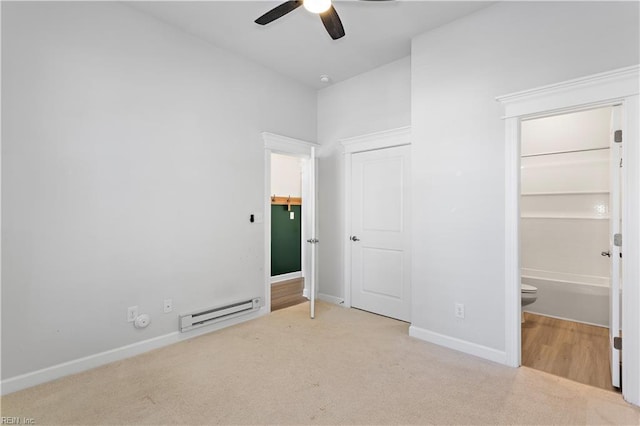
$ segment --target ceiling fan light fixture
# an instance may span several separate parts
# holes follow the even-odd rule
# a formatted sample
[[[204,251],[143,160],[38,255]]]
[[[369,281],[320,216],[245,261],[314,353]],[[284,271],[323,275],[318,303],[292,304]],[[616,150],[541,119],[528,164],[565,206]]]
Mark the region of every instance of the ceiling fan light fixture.
[[[303,6],[309,11],[313,13],[319,14],[324,12],[328,10],[331,6],[331,0],[303,0]]]

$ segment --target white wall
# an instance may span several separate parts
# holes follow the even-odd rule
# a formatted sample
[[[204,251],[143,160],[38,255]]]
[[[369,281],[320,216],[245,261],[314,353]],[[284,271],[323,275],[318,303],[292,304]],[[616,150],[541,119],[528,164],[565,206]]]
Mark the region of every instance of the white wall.
[[[611,108],[600,108],[592,110],[525,121],[521,127],[521,209],[520,248],[522,276],[544,277],[581,283],[595,283],[608,286],[610,259],[599,254],[609,248],[610,145]],[[536,306],[532,306],[532,312],[536,312]],[[570,319],[569,315],[558,315]]]
[[[604,107],[582,111],[523,121],[521,125],[521,155],[525,156],[565,151],[605,148],[609,146],[612,107]]]
[[[301,197],[302,192],[301,185],[301,166],[302,168],[301,158],[278,154],[271,154],[271,195],[282,196]]]
[[[263,295],[263,225],[249,223],[249,214],[263,211],[263,146],[260,132],[267,131],[311,141],[316,137],[316,92],[114,2],[2,3],[2,376],[7,378],[176,331],[178,313],[242,298]],[[152,316],[150,327],[137,331],[126,319],[127,307],[133,305]],[[170,315],[161,313],[164,298],[172,298],[175,309]]]
[[[442,342],[485,355],[493,353],[498,360],[505,347],[504,299],[505,277],[504,208],[505,191],[503,110],[494,97],[501,95],[639,63],[638,3],[546,2],[504,2],[415,38],[412,45],[413,221],[413,296],[412,325],[424,331],[423,335],[442,337]],[[461,320],[454,318],[454,305],[457,301],[466,305],[466,318]]]
[[[537,302],[525,307],[526,311],[588,323],[608,326],[609,307],[610,259],[599,254],[609,249],[610,148],[611,107],[523,121],[521,128],[521,180],[520,263],[522,280],[539,288]]]
[[[338,141],[346,138],[410,125],[411,76],[410,71],[411,58],[407,57],[318,91],[318,141],[322,146],[319,152],[318,223],[319,246],[319,293],[342,299],[344,298],[343,266],[343,245],[346,238],[343,222],[344,213],[343,176],[343,155]]]

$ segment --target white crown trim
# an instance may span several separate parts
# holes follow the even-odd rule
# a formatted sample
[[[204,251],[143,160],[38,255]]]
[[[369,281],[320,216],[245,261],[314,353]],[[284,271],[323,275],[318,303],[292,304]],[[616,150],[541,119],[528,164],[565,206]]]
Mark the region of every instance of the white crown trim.
[[[338,140],[343,147],[344,153],[350,153],[359,152],[405,145],[411,145],[411,126],[397,128]]]
[[[277,151],[289,153],[294,153],[308,155],[312,147],[319,147],[319,145],[315,143],[280,135],[267,132],[260,133],[263,138],[264,148],[269,149],[273,151]]]
[[[640,85],[638,77],[640,73],[640,65],[627,67],[539,87],[497,97],[496,100],[504,105],[505,111],[505,118],[525,116],[543,111],[561,110],[578,106],[582,106],[620,99],[639,93]]]

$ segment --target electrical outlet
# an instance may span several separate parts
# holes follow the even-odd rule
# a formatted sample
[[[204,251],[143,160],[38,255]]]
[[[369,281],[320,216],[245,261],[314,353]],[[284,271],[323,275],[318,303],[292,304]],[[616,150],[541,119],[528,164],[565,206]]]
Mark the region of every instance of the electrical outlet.
[[[173,309],[172,303],[172,299],[165,299],[164,302],[164,313],[168,313],[172,311]]]
[[[465,317],[465,309],[464,304],[460,303],[455,303],[454,310],[455,316],[458,318],[464,319]]]
[[[134,322],[136,318],[137,316],[138,318],[138,306],[132,306],[128,308],[127,315],[127,321],[130,322]]]

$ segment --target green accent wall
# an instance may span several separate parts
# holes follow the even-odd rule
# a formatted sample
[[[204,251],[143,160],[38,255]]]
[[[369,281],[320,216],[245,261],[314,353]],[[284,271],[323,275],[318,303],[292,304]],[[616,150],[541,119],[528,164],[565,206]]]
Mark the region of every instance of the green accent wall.
[[[287,205],[271,205],[271,276],[279,275],[292,272],[296,272],[301,270],[301,206],[291,206],[291,210],[294,214],[294,219],[290,219],[290,213],[287,209]]]

